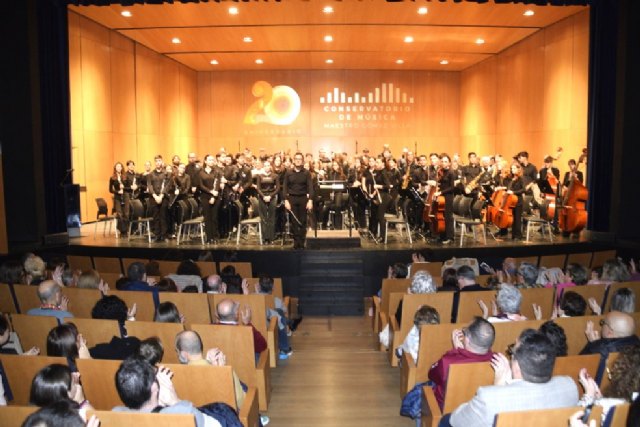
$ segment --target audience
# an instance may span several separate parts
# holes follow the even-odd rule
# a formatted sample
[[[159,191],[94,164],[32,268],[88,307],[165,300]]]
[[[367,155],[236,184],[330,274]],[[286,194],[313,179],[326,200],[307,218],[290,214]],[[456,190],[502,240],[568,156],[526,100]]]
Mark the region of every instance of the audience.
[[[632,345],[640,344],[640,340],[635,334],[635,322],[633,317],[626,313],[613,311],[606,314],[604,318],[600,320],[601,333],[594,329],[593,321],[588,321],[586,327],[585,333],[589,341],[579,354],[601,354],[602,358],[606,359],[610,352],[616,352],[627,346]]]
[[[292,349],[289,342],[289,335],[286,328],[291,328],[292,332],[296,329],[301,319],[292,322],[287,316],[287,309],[284,305],[282,300],[278,297],[274,296],[274,308],[267,308],[267,324],[273,317],[277,318],[279,357],[280,360],[287,360],[292,353]],[[273,278],[265,274],[261,274],[255,288],[257,294],[268,295],[272,294],[274,283]],[[248,284],[245,278],[242,283],[243,293],[249,294]]]
[[[515,283],[518,288],[527,288],[542,287],[537,283],[538,275],[538,270],[536,266],[530,263],[526,262],[522,262],[518,268],[516,276],[516,281]]]
[[[146,361],[153,366],[157,365],[162,361],[164,354],[164,349],[161,340],[157,337],[150,337],[140,342],[140,346],[135,354],[136,357]]]
[[[72,323],[65,323],[53,328],[49,333],[47,337],[47,356],[56,357],[63,357],[67,358],[69,366],[72,371],[77,372],[75,360],[79,358],[84,359],[89,359],[91,358],[86,341],[80,333],[79,335],[76,325]]]
[[[52,364],[43,368],[36,374],[31,383],[30,396],[30,404],[36,406],[43,407],[61,401],[74,402],[73,407],[78,411],[82,411],[83,417],[87,409],[93,409],[90,404],[85,398],[84,392],[80,380],[80,375],[77,373],[72,373],[68,366],[60,364]]]
[[[458,290],[454,296],[452,310],[452,323],[455,323],[457,316],[460,296],[459,295],[460,292],[474,292],[488,290],[477,283],[474,269],[471,266],[463,265],[458,268],[456,274]]]
[[[176,273],[165,276],[165,278],[168,278],[174,281],[179,291],[182,292],[187,286],[196,286],[199,292],[203,292],[203,284],[201,271],[198,265],[191,260],[184,260],[178,265]]]
[[[41,408],[27,417],[21,427],[98,427],[101,423],[94,414],[85,424],[83,417],[79,414],[75,403],[67,400],[61,400]]]
[[[184,315],[181,314],[175,304],[169,301],[160,304],[157,308],[154,315],[154,322],[165,323],[178,323],[183,324],[185,319]]]
[[[24,283],[28,285],[38,285],[46,279],[46,265],[42,258],[33,254],[26,255],[23,265],[24,269]]]
[[[218,320],[218,324],[224,325],[235,326],[240,325],[239,321],[240,319],[243,325],[249,326],[252,328],[254,347],[254,351],[256,354],[256,360],[261,352],[267,349],[267,343],[264,337],[251,323],[251,309],[247,306],[240,310],[240,304],[229,299],[224,299],[217,304],[216,309]]]
[[[160,279],[156,285],[154,286],[157,288],[158,292],[172,292],[176,293],[179,291],[177,287],[175,282],[170,278],[169,277],[165,277],[165,278]]]
[[[127,280],[119,285],[118,289],[126,291],[145,291],[152,292],[155,306],[157,307],[159,303],[158,289],[150,284],[148,281],[147,274],[144,263],[138,262],[134,262],[129,265],[127,272]]]
[[[407,336],[401,346],[396,349],[397,358],[402,358],[402,354],[405,352],[409,353],[412,357],[415,363],[417,364],[420,339],[420,326],[428,324],[440,324],[440,316],[436,309],[428,305],[422,305],[416,312],[414,316],[414,323]]]
[[[436,293],[437,288],[435,283],[432,277],[428,272],[424,271],[419,271],[415,273],[412,279],[411,285],[408,289],[407,293],[412,294],[425,294]],[[402,325],[401,324],[403,301],[401,300],[397,308],[395,315],[398,326]]]
[[[117,297],[112,295],[103,297],[97,302],[92,311],[92,318],[97,319],[106,319],[117,320],[120,328],[121,336],[113,336],[109,343],[102,343],[97,345],[89,350],[92,358],[99,359],[103,359],[122,360],[128,357],[136,351],[140,343],[139,339],[135,337],[128,337],[125,327],[125,321],[135,315],[135,306],[129,311],[124,301]]]
[[[615,291],[611,297],[610,311],[618,311],[626,313],[635,313],[635,293],[629,288],[620,288]],[[594,297],[589,298],[589,305],[595,315],[601,315],[602,309]]]
[[[211,275],[207,277],[204,290],[206,293],[217,294],[226,294],[227,289],[227,285],[223,282],[221,277],[218,275]]]
[[[52,316],[57,318],[61,324],[65,318],[74,317],[67,309],[69,301],[67,297],[62,294],[61,286],[52,280],[45,280],[38,285],[37,292],[42,305],[38,308],[33,308],[27,311],[27,315],[46,316]]]
[[[493,315],[489,317],[488,309],[484,301],[480,300],[478,301],[483,313],[482,317],[493,323],[499,322],[527,320],[528,319],[520,314],[520,308],[522,300],[522,295],[519,289],[512,285],[502,283],[498,291],[495,302],[492,300],[492,309]]]
[[[9,323],[6,317],[0,313],[0,354],[18,354],[18,350],[22,351],[19,345],[15,342],[11,342],[11,332]],[[24,355],[40,355],[40,349],[35,346],[26,352],[22,353]]]
[[[565,291],[563,294],[560,302],[558,314],[563,317],[569,317],[584,316],[587,308],[587,303],[584,298],[579,294],[575,292],[571,291]]]
[[[555,350],[555,356],[558,357],[567,356],[568,352],[568,348],[566,335],[563,328],[561,326],[550,320],[544,323],[540,326],[539,331],[547,337],[551,342]]]

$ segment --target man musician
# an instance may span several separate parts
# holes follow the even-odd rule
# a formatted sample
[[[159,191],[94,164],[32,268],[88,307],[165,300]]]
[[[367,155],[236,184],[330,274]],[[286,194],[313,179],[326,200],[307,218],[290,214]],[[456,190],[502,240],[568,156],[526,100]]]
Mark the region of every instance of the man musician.
[[[154,159],[155,165],[155,169],[147,175],[147,191],[150,195],[148,208],[150,214],[153,218],[151,226],[156,242],[162,242],[167,238],[168,226],[167,222],[168,200],[167,193],[169,189],[167,183],[167,177],[163,163],[163,159],[161,155],[156,155]]]
[[[297,152],[294,157],[294,163],[293,168],[286,171],[284,176],[283,185],[283,191],[285,207],[288,212],[293,216],[292,227],[292,232],[294,240],[294,249],[304,249],[307,229],[307,212],[313,210],[313,185],[310,172],[303,167],[304,157],[301,152]]]

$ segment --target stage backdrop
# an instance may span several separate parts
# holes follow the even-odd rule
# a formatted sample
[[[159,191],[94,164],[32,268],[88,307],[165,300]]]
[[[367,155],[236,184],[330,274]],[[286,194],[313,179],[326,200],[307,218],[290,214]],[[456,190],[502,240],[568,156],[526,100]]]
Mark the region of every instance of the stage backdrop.
[[[390,144],[396,154],[404,147],[420,152],[501,153],[508,157],[523,149],[529,150],[533,163],[540,164],[543,156],[561,146],[565,149],[560,169],[586,145],[588,34],[588,12],[571,17],[535,34],[493,58],[461,72],[351,70],[195,72],[85,18],[69,12],[71,97],[74,182],[81,184],[81,206],[84,222],[95,218],[95,197],[103,197],[109,201],[108,182],[115,161],[134,160],[140,172],[145,161],[160,153],[167,159],[177,153],[184,160],[189,151],[196,151],[200,158],[223,147],[232,152],[249,147],[254,153],[287,150],[317,153],[320,148],[351,154],[366,148],[375,153],[381,152],[383,144]]]

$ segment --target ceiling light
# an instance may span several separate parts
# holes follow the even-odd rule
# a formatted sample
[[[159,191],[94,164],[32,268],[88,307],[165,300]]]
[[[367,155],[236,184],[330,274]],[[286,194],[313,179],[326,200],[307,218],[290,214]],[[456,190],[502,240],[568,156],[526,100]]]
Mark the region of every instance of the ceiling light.
[[[326,62],[328,64],[333,64],[334,60],[333,62],[333,59],[326,59],[325,63]]]
[[[400,59],[399,59],[395,61],[397,62],[395,63],[402,65],[400,64],[404,64],[404,60]]]
[[[415,39],[411,36],[407,36],[404,38],[404,42],[407,43],[412,43],[414,40]]]
[[[427,7],[419,7],[417,13],[420,15],[425,15],[429,12],[428,11]]]
[[[212,59],[210,62],[211,65],[218,65],[219,63],[216,59]]]
[[[243,37],[243,42],[247,43],[251,43],[253,41],[251,37],[247,36]]]
[[[531,16],[535,15],[535,12],[532,10],[527,10],[522,14],[525,16]]]
[[[331,42],[333,41],[333,37],[331,35],[328,35],[324,36],[324,41],[327,42]]]
[[[485,43],[485,40],[481,38],[477,38],[475,41],[476,44],[481,45]]]
[[[265,62],[261,59],[256,59],[255,62],[256,64],[260,64],[259,65],[264,63]]]
[[[121,13],[122,16],[125,17],[131,17],[132,15],[132,13],[128,10],[123,10]]]
[[[238,15],[239,11],[237,7],[229,7],[228,12],[231,15]]]
[[[330,14],[334,12],[334,9],[330,6],[325,6],[322,11],[326,14]]]
[[[445,65],[449,64],[449,61],[446,59],[442,59],[440,62],[441,65]]]
[[[179,44],[181,43],[181,39],[177,37],[173,37],[175,38],[172,38],[171,42],[174,44]]]

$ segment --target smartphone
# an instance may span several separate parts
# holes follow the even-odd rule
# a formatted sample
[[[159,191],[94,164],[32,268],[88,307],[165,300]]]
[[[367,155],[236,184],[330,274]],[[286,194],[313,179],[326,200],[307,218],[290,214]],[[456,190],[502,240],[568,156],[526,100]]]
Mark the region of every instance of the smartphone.
[[[589,404],[584,410],[584,414],[581,419],[581,420],[584,424],[588,424],[588,421],[592,410],[593,404]]]

